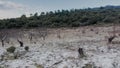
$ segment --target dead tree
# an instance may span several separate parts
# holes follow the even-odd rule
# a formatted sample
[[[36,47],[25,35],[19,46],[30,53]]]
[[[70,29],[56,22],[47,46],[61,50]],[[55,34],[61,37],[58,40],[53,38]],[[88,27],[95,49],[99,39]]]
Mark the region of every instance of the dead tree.
[[[112,31],[113,34],[114,35],[108,38],[108,43],[111,43],[116,36],[116,32],[115,28],[116,30],[115,25],[113,22],[113,33]]]
[[[32,41],[33,37],[32,38],[33,34],[31,32],[29,37],[30,41]]]
[[[0,38],[2,46],[3,48],[4,46],[4,42],[7,37],[7,33],[2,31],[0,33]]]
[[[40,29],[39,32],[39,36],[42,37],[43,40],[45,40],[47,35],[48,35],[48,33],[47,28],[42,28],[44,29]]]
[[[20,47],[23,47],[24,46],[23,39],[25,36],[24,35],[25,33],[23,29],[22,31],[20,30],[19,32],[14,35],[15,36],[16,36],[17,41],[20,45]]]
[[[47,33],[48,32],[44,31],[43,30],[42,35],[43,40],[45,40],[47,35]]]
[[[80,48],[79,47],[78,52],[81,58],[85,57],[84,53],[82,48]]]
[[[6,36],[5,34],[1,40],[2,45],[4,48],[4,42],[6,38]]]
[[[33,36],[35,35],[31,32],[28,33],[30,42],[34,41],[33,40]]]
[[[57,38],[61,39],[59,38],[61,38],[60,32],[61,33],[59,29],[57,32]]]

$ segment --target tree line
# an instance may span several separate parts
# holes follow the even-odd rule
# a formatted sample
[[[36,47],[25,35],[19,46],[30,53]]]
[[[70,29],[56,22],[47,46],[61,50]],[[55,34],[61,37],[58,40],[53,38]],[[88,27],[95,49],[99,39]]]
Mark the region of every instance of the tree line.
[[[27,28],[42,27],[48,27],[52,28],[61,27],[77,27],[81,26],[94,25],[104,24],[115,23],[119,23],[120,15],[120,7],[117,6],[117,8],[113,7],[109,7],[111,6],[107,7],[101,7],[95,8],[79,9],[63,10],[52,11],[48,12],[41,12],[41,14],[36,13],[34,14],[30,14],[30,17],[26,17],[26,15],[22,15],[21,17],[17,18],[5,19],[1,19],[0,22],[0,29],[16,28]]]

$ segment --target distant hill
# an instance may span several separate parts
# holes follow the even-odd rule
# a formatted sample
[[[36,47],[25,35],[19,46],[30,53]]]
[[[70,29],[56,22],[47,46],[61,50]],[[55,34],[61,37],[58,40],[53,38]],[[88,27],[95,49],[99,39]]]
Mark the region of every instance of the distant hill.
[[[41,13],[39,16],[38,13],[33,14],[32,13],[30,17],[26,17],[26,15],[22,15],[20,18],[16,18],[6,19],[0,20],[0,29],[9,28],[27,28],[42,27],[52,27],[50,28],[59,27],[77,27],[81,26],[94,25],[107,24],[111,23],[115,23],[119,24],[120,23],[119,18],[120,20],[120,6],[115,6],[109,5],[107,6],[94,8],[80,9],[63,10],[59,10],[47,12],[45,13],[46,12],[41,12]]]
[[[104,7],[107,9],[120,9],[120,6],[116,6],[108,5]]]

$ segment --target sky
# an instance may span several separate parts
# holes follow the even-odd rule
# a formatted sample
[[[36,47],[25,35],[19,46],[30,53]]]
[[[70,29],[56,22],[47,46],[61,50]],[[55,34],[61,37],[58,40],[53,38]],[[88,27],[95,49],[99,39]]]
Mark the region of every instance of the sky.
[[[89,8],[104,6],[109,5],[113,5],[117,6],[120,5],[120,0],[0,0],[0,19],[8,18],[12,18],[19,17],[24,14],[28,16],[32,13],[33,14],[37,12],[39,13],[44,12],[57,10],[60,9],[58,10],[64,9],[69,9],[67,10],[72,9],[74,8],[75,9],[79,9],[86,8],[91,7]]]

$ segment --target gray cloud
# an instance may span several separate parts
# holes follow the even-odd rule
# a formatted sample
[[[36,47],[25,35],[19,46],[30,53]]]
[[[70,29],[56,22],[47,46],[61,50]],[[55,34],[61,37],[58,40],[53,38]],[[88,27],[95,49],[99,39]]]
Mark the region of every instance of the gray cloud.
[[[23,14],[27,14],[25,15],[28,16],[31,14],[29,13],[35,13],[37,10],[36,11],[32,10],[34,9],[29,6],[30,5],[25,4],[21,4],[15,1],[15,2],[11,0],[0,0],[0,19],[9,18],[14,18],[19,17]]]
[[[25,6],[21,4],[16,3],[4,0],[5,1],[1,0],[0,1],[0,10],[5,10],[10,9],[8,10],[12,9],[12,10],[14,9],[17,10],[15,9],[20,10],[25,9]]]
[[[8,0],[0,0],[0,19],[9,18],[11,18],[20,17],[21,15],[26,13],[29,12],[28,8],[29,10],[29,6],[18,3]]]

